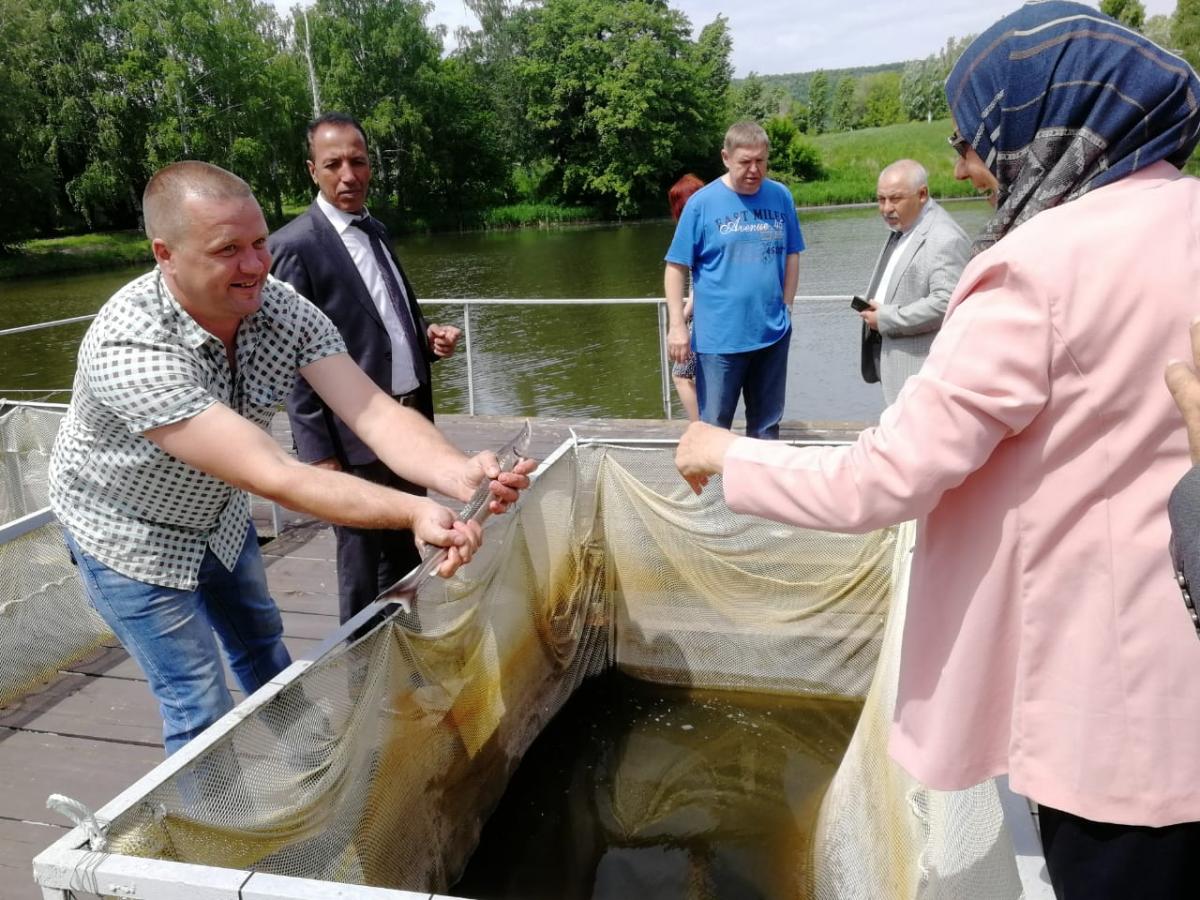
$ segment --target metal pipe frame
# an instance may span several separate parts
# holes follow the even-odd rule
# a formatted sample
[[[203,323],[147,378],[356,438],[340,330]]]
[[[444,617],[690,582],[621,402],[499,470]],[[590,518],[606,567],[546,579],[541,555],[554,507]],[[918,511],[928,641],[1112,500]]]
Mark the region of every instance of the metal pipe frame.
[[[673,417],[671,390],[670,363],[666,354],[667,349],[666,336],[668,323],[665,298],[643,297],[635,298],[427,298],[421,301],[425,305],[463,306],[463,315],[467,381],[467,399],[468,415],[475,416],[475,398],[471,312],[472,306],[615,305],[656,305],[659,346],[659,354],[663,417],[670,421]],[[95,314],[81,316],[0,330],[0,337],[89,321],[95,318]],[[799,302],[811,302],[848,300],[850,295],[804,295],[794,298]]]

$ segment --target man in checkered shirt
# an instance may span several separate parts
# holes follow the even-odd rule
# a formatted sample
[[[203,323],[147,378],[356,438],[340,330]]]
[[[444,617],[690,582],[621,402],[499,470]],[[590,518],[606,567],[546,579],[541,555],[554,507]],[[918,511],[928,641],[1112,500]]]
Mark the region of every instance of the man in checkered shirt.
[[[449,508],[342,473],[306,466],[285,453],[264,429],[299,375],[401,477],[465,501],[485,479],[491,479],[492,512],[502,512],[529,482],[530,461],[502,474],[492,453],[464,457],[423,416],[384,395],[349,358],[338,330],[324,314],[286,284],[269,277],[268,228],[251,190],[240,178],[207,163],[181,161],[154,174],[143,196],[143,213],[157,268],[124,286],[103,306],[81,344],[71,404],[54,444],[50,470],[50,497],[90,601],[140,665],[161,707],[166,749],[173,753],[232,707],[214,637],[219,638],[242,689],[251,694],[289,664],[279,611],[269,595],[246,492],[339,524],[367,528],[410,529],[425,543],[449,548],[441,574],[448,575],[471,558],[481,540],[479,525],[459,523]]]

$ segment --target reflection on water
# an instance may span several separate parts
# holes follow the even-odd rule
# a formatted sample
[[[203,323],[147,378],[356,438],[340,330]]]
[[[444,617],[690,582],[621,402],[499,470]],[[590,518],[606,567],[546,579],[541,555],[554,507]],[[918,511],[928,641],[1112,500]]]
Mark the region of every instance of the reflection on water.
[[[657,318],[653,307],[477,307],[472,313],[476,412],[483,414],[570,415],[653,418],[662,416]],[[663,258],[673,227],[665,221],[620,225],[408,237],[396,244],[420,297],[661,297]],[[858,373],[859,321],[842,300],[796,304],[785,419],[862,421],[874,419],[883,405],[879,386],[863,384]],[[828,213],[800,213],[808,250],[801,255],[800,295],[862,293],[886,231],[874,210],[850,210]],[[142,271],[133,269],[69,277],[0,282],[0,328],[94,312],[112,292]],[[0,390],[66,388],[71,384],[76,351],[84,326],[5,337],[0,345]],[[467,410],[465,358],[460,354],[435,368],[438,409],[448,412]],[[970,234],[978,231],[988,215],[985,204],[972,202],[946,206]],[[426,309],[433,320],[462,324],[462,308],[431,305]]]
[[[667,688],[611,674],[585,684],[535,741],[483,832],[479,846],[452,894],[482,900],[626,900],[634,897],[793,900],[805,897],[810,833],[823,792],[842,757],[862,706],[857,702]]]

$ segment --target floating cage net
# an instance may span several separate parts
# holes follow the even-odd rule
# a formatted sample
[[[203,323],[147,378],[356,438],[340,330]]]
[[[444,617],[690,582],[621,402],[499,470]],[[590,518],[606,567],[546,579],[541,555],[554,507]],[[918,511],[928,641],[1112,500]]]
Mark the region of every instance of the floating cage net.
[[[15,701],[113,638],[106,625],[86,600],[68,556],[57,521],[51,520],[0,545],[0,707]],[[5,525],[47,508],[47,473],[50,450],[65,408],[13,405],[0,403],[0,443],[2,447],[0,482],[0,514]]]
[[[453,887],[518,763],[536,736],[584,680],[614,667],[630,676],[671,685],[865,699],[863,714],[819,812],[806,859],[796,859],[796,895],[825,898],[932,897],[1011,898],[1021,891],[996,792],[990,784],[954,795],[923,790],[887,760],[885,738],[892,711],[900,619],[911,526],[854,536],[799,530],[729,512],[717,484],[695,498],[674,470],[672,449],[584,444],[565,449],[541,474],[514,513],[492,521],[481,553],[452,579],[434,581],[420,593],[411,616],[397,616],[323,656],[108,825],[108,852],[330,881],[445,893]]]

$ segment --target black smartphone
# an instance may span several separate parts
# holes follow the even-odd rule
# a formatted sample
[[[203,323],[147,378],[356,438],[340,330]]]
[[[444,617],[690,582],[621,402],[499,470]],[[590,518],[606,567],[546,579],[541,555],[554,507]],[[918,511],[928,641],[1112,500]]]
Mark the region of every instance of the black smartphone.
[[[850,302],[850,306],[856,311],[860,312],[871,308],[869,303],[866,300],[859,296],[853,296]]]

